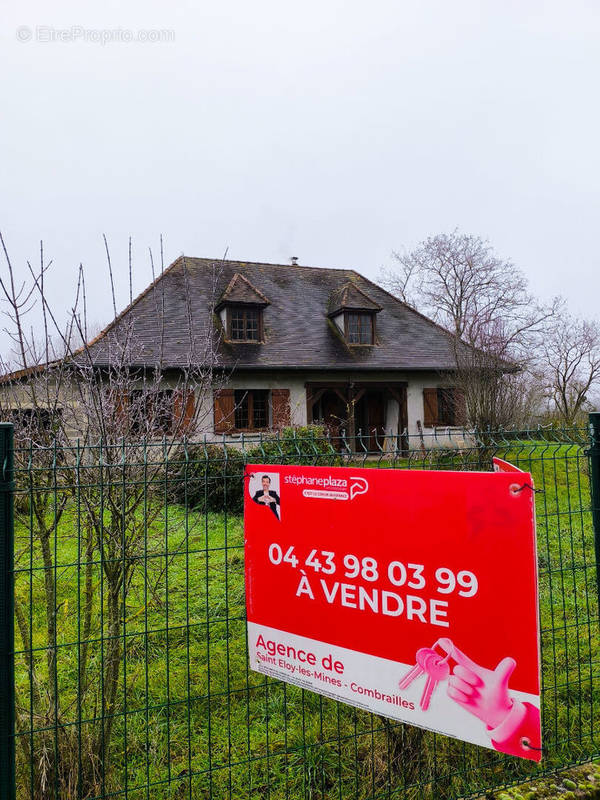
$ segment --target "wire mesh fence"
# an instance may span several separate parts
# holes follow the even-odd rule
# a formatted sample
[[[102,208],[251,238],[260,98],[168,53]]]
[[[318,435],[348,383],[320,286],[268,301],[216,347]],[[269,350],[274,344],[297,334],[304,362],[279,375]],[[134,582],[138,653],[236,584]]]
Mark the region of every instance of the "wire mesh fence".
[[[599,611],[586,430],[489,431],[484,434],[453,431],[437,437],[382,436],[374,452],[362,437],[333,439],[308,429],[228,446],[224,444],[151,442],[18,448],[14,450],[14,569],[4,549],[2,571],[14,578],[14,695],[7,691],[2,712],[15,717],[15,737],[4,737],[0,763],[7,766],[14,745],[16,777],[6,772],[4,785],[14,784],[18,800],[141,798],[435,798],[468,796],[594,758],[599,754],[600,662]],[[244,598],[243,477],[246,462],[414,469],[489,470],[496,455],[533,474],[536,486],[542,665],[543,760],[539,766],[379,717],[249,671]]]

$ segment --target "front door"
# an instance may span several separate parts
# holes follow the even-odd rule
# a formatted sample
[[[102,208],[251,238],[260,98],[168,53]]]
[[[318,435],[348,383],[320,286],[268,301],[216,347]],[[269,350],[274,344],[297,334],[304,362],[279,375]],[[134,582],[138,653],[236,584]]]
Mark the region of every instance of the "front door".
[[[367,397],[370,441],[369,450],[377,451],[384,446],[386,414],[386,401],[384,393],[380,392],[368,392]]]
[[[355,423],[357,434],[360,430],[360,436],[357,449],[360,450],[363,445],[371,452],[380,452],[384,445],[386,414],[386,398],[383,390],[369,390],[364,393],[356,405]]]
[[[326,390],[312,406],[312,422],[323,425],[327,430],[331,439],[333,446],[337,449],[341,447],[341,441],[340,439],[341,431],[346,429],[347,425],[347,407],[337,391],[333,390]]]

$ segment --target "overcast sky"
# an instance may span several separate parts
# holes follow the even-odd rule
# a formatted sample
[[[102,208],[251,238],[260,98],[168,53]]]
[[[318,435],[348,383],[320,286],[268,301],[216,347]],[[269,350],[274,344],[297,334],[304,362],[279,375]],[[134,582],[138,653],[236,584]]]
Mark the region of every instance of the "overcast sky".
[[[1,9],[0,225],[18,269],[36,255],[40,238],[55,263],[55,300],[67,304],[80,260],[87,266],[94,320],[105,323],[110,317],[101,234],[107,234],[119,270],[122,303],[126,300],[127,236],[133,235],[137,292],[148,282],[146,250],[164,236],[167,263],[180,254],[241,259],[284,263],[296,255],[302,265],[353,267],[374,279],[394,249],[410,248],[429,235],[458,229],[489,238],[499,255],[513,260],[528,275],[533,290],[544,298],[561,292],[578,313],[600,316],[598,214],[600,187],[600,2],[572,2],[433,0],[362,2],[332,0],[195,2],[142,0],[94,3],[18,0]]]

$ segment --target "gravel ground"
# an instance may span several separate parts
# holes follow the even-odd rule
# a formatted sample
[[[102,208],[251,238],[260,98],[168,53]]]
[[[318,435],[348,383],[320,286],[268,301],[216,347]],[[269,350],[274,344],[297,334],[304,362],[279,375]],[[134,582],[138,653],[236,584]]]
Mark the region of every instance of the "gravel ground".
[[[481,797],[480,800],[541,800],[545,798],[560,798],[564,800],[574,800],[578,798],[585,800],[600,800],[600,763],[589,763],[523,785],[515,788],[491,793]]]

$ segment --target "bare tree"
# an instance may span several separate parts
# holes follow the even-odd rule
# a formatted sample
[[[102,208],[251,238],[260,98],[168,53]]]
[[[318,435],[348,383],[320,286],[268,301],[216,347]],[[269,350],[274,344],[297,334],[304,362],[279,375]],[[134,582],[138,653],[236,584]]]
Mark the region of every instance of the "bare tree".
[[[187,343],[187,354],[166,382],[164,282],[156,278],[151,287],[155,332],[150,360],[138,337],[135,309],[117,318],[100,338],[90,341],[84,269],[80,267],[73,304],[65,315],[50,306],[46,286],[49,267],[41,247],[39,267],[27,266],[27,277],[20,280],[0,235],[5,261],[0,287],[5,306],[6,330],[14,350],[0,382],[0,415],[15,422],[16,468],[21,490],[17,510],[17,529],[23,531],[16,554],[17,567],[27,566],[38,552],[43,569],[30,576],[34,592],[43,598],[44,630],[40,630],[28,601],[26,570],[17,571],[15,610],[22,662],[29,678],[30,706],[17,709],[17,730],[26,731],[34,718],[41,729],[31,753],[33,737],[18,737],[23,763],[32,765],[35,794],[41,800],[54,790],[62,796],[95,797],[111,782],[109,753],[122,692],[123,629],[134,575],[141,563],[139,555],[159,514],[164,513],[165,463],[178,457],[183,439],[204,428],[216,379],[218,336],[213,327],[198,331],[188,299],[180,334]],[[69,724],[73,700],[59,691],[57,655],[59,637],[60,575],[65,556],[63,544],[70,534],[81,548],[82,585],[77,615],[80,646],[77,669],[79,715],[102,723],[78,728]],[[64,518],[76,506],[81,530],[65,535]],[[107,246],[108,284],[116,311],[116,294],[110,253]],[[150,603],[153,568],[158,582],[164,563],[154,560],[149,568]],[[104,640],[103,658],[99,660],[90,641]],[[216,262],[212,276],[214,292],[220,266]],[[127,267],[131,281],[133,267],[130,246]],[[181,268],[186,282],[189,274],[184,259]],[[75,612],[60,618],[67,625]]]
[[[567,425],[575,424],[587,406],[591,408],[590,399],[600,377],[600,325],[595,321],[578,318],[564,311],[554,320],[543,341],[540,358],[547,394],[560,421]]]
[[[481,428],[519,423],[529,413],[523,401],[526,396],[532,402],[537,390],[528,368],[549,322],[557,311],[558,299],[547,306],[541,304],[529,293],[524,275],[515,265],[496,256],[488,242],[478,237],[455,232],[429,237],[411,252],[392,254],[396,263],[394,268],[383,271],[382,282],[402,299],[445,327],[451,337],[456,369],[453,378],[464,395],[469,423]]]

